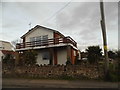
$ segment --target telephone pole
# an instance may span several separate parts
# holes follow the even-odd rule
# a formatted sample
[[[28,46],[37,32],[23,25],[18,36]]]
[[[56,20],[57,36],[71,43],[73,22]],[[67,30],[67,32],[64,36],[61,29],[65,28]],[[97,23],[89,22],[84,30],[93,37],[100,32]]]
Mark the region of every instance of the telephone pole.
[[[105,63],[105,76],[107,76],[109,72],[109,66],[108,55],[107,48],[107,44],[106,31],[105,21],[104,12],[104,7],[103,0],[101,0],[100,4],[101,16],[101,22],[100,20],[102,30],[103,38],[103,42],[104,46],[103,44],[104,49]]]

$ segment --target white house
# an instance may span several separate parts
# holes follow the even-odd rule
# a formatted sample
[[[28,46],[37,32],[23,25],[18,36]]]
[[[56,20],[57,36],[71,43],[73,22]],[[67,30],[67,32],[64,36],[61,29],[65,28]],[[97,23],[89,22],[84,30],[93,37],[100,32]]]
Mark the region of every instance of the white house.
[[[0,61],[1,61],[3,56],[8,53],[10,53],[14,51],[14,49],[11,43],[6,41],[2,41],[1,39],[0,44]]]
[[[38,64],[49,64],[53,65],[60,64],[66,64],[66,61],[69,60],[70,60],[72,64],[75,64],[76,56],[78,55],[79,51],[77,47],[77,43],[70,37],[66,37],[58,31],[48,28],[42,26],[36,25],[36,26],[23,35],[21,38],[23,42],[24,43],[18,43],[16,46],[16,51],[20,53],[20,52],[24,52],[24,51],[32,49],[37,51],[38,52],[37,61]]]

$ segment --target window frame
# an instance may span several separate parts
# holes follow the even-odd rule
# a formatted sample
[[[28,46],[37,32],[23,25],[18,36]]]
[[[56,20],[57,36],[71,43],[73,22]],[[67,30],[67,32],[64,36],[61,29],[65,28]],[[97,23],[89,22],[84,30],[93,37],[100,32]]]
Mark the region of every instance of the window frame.
[[[50,55],[49,51],[46,51],[42,52],[42,60],[50,60]]]

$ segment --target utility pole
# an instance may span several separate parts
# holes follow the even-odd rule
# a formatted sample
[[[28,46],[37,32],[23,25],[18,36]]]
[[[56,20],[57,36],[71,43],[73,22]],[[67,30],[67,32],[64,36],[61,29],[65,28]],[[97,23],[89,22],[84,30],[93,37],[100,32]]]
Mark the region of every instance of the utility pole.
[[[104,7],[103,0],[101,0],[100,4],[101,16],[101,22],[100,20],[102,30],[103,38],[103,42],[104,46],[103,44],[104,49],[105,63],[105,75],[107,76],[109,72],[109,66],[108,55],[107,48],[107,44],[106,31],[105,21],[104,12]]]

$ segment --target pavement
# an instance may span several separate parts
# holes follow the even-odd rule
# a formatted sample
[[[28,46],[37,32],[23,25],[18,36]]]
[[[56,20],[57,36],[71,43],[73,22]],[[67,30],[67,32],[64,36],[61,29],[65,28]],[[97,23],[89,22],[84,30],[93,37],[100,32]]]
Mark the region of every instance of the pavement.
[[[84,80],[80,81],[75,81],[59,80],[42,80],[38,79],[40,80],[34,79],[18,79],[4,78],[2,81],[2,88],[118,88],[120,85],[120,83],[116,82],[111,82],[95,81],[82,81]]]

